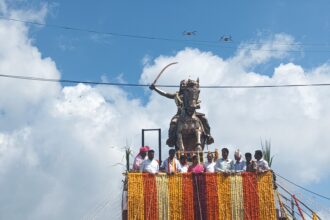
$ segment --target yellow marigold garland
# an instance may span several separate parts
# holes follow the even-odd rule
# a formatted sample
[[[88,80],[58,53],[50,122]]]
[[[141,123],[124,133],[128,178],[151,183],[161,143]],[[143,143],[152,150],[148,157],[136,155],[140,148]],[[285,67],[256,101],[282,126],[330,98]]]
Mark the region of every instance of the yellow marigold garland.
[[[280,206],[281,213],[285,215],[286,219],[289,219],[288,216],[287,212],[283,204],[282,200],[278,191],[275,191],[276,197],[277,195],[278,202]]]
[[[239,220],[244,219],[244,208],[243,197],[243,193],[242,176],[239,174],[237,174],[230,177],[231,181],[231,199],[232,219],[235,220]]]
[[[182,218],[182,174],[176,174],[174,175],[168,175],[168,179],[169,203],[169,218],[172,220],[181,220]]]
[[[160,219],[166,220],[169,219],[169,203],[168,184],[168,179],[166,174],[158,174],[156,177],[157,195],[159,218]]]
[[[263,220],[263,219],[272,220],[276,220],[275,202],[274,197],[273,184],[272,173],[269,171],[264,173],[258,174],[258,185],[259,205],[259,218]]]
[[[142,174],[138,173],[130,173],[128,176],[128,219],[140,220],[144,220],[144,199],[143,182],[143,178]]]
[[[230,176],[219,174],[217,175],[218,179],[218,184],[217,188],[218,198],[219,220],[227,220],[232,219],[231,210],[232,205],[231,204],[231,183]]]

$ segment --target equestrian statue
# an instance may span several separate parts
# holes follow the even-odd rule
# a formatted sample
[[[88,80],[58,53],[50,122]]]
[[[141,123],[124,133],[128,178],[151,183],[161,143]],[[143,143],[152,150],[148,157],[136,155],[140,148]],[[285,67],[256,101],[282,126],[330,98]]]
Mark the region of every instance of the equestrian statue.
[[[214,143],[214,140],[210,133],[210,127],[207,119],[205,116],[205,114],[197,112],[196,109],[199,109],[201,101],[199,99],[199,95],[200,91],[199,86],[199,79],[195,80],[190,79],[181,81],[179,91],[172,93],[167,93],[156,87],[155,83],[166,68],[177,63],[171,63],[164,68],[158,75],[154,82],[150,85],[150,89],[155,91],[161,95],[170,99],[174,99],[177,107],[177,113],[172,117],[168,133],[168,137],[166,144],[170,147],[175,147],[176,150],[182,151],[203,151],[205,144],[210,144]]]

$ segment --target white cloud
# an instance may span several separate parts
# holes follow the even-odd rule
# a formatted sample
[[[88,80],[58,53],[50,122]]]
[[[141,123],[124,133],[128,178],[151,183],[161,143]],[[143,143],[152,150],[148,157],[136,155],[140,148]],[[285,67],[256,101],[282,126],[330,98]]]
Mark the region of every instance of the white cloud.
[[[140,142],[140,128],[162,128],[164,136],[167,132],[169,120],[176,111],[174,103],[154,93],[150,94],[146,105],[141,104],[142,100],[128,98],[129,94],[118,87],[93,87],[81,84],[69,87],[62,87],[58,84],[23,81],[10,79],[1,79],[0,84],[0,179],[0,219],[75,219],[92,217],[120,219],[120,192],[123,167],[114,164],[122,162],[123,150],[111,146],[124,146],[127,142],[137,150]],[[328,96],[328,88],[288,88],[284,89],[251,89],[213,90],[203,89],[201,93],[202,109],[209,119],[216,142],[211,148],[227,146],[232,150],[237,147],[244,151],[253,151],[259,146],[260,138],[271,138],[275,158],[274,167],[278,172],[299,182],[322,181],[329,166],[330,149],[325,147],[330,141],[327,133],[330,125],[329,105],[326,101]],[[275,59],[283,59],[288,55],[282,51],[277,53],[267,49],[281,43],[289,48],[293,40],[291,36],[281,34],[268,39],[252,51],[250,46],[245,46],[233,57],[226,60],[212,53],[190,48],[180,51],[173,56],[160,56],[152,63],[146,59],[140,82],[149,83],[153,81],[157,73],[168,63],[178,61],[177,65],[170,67],[159,80],[159,84],[177,84],[182,79],[199,77],[202,85],[256,85],[269,84],[330,82],[328,63],[307,72],[302,66],[292,63],[283,63],[275,69],[271,77],[247,70],[252,66],[262,64]],[[0,21],[0,42],[7,42],[0,44],[0,73],[5,74],[28,75],[49,78],[60,78],[60,74],[52,58],[44,58],[28,37],[28,29],[23,24]],[[43,19],[46,9],[42,9],[35,20]],[[0,0],[2,10],[6,9],[6,5]],[[21,12],[15,15],[23,16]]]
[[[329,219],[330,217],[330,210],[328,209],[324,210],[321,210],[316,213],[321,219]]]
[[[36,22],[43,23],[46,16],[48,12],[48,9],[47,4],[42,4],[37,10],[33,9],[29,9],[19,10],[20,9],[12,10],[11,9],[10,14],[9,16],[14,19],[26,20],[32,22]]]
[[[276,34],[271,37],[265,38],[256,42],[245,42],[240,45],[240,49],[238,50],[236,55],[230,61],[239,66],[237,67],[245,68],[264,63],[272,59],[278,59],[287,57],[288,55],[287,51],[294,50],[298,50],[297,45],[292,36],[283,33],[281,34]]]
[[[327,88],[310,88],[236,89],[217,89],[211,90],[205,89],[201,90],[202,110],[208,116],[217,147],[228,146],[233,150],[237,147],[245,151],[254,151],[260,144],[260,139],[271,138],[273,149],[275,155],[274,168],[284,175],[299,179],[299,182],[320,181],[320,177],[327,178],[324,174],[328,165],[330,150],[324,146],[330,141],[327,132],[329,128],[329,118],[327,98]],[[293,63],[284,63],[275,68],[272,76],[266,76],[259,73],[249,72],[245,62],[240,62],[246,59],[239,51],[235,57],[225,60],[211,53],[188,48],[171,57],[160,57],[156,59],[154,64],[145,68],[141,78],[142,83],[152,82],[156,75],[162,67],[171,62],[178,61],[178,65],[169,68],[160,80],[158,84],[177,84],[180,80],[188,77],[195,78],[200,77],[201,85],[255,85],[300,84],[330,81],[330,77],[327,71],[329,67],[327,63],[306,73],[303,67]],[[173,102],[171,111],[157,106],[170,105],[171,101],[166,100],[155,93],[151,95],[148,107],[153,108],[159,118],[168,120],[174,112],[174,106]],[[264,51],[261,46],[261,52],[266,59],[282,58],[288,55],[272,57],[273,51]],[[302,159],[308,157],[316,166],[311,166]],[[259,63],[260,59],[256,56],[256,60],[250,59],[249,63]],[[307,152],[320,152],[324,153],[307,154]],[[291,38],[282,34],[283,39]],[[259,53],[255,50],[250,53]],[[275,43],[281,43],[277,39]],[[244,51],[249,50],[244,47]],[[284,40],[283,44],[288,42]]]

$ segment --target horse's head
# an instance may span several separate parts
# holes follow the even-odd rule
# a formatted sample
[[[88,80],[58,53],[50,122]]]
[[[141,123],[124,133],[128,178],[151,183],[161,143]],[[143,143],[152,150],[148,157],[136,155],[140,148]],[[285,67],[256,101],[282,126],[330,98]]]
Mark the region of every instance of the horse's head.
[[[186,84],[186,86],[183,92],[183,99],[185,112],[190,116],[194,114],[196,109],[200,108],[199,94],[200,93],[199,86],[199,80],[197,79],[196,81],[192,80],[189,79]]]

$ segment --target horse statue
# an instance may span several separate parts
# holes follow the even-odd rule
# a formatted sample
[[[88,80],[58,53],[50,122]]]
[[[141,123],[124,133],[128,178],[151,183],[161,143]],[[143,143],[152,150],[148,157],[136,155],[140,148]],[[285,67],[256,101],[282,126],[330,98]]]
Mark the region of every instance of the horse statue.
[[[204,114],[195,111],[200,108],[200,103],[199,96],[200,92],[199,85],[199,79],[195,80],[188,79],[185,87],[183,91],[183,106],[179,117],[177,122],[176,139],[176,148],[182,152],[185,151],[203,151],[205,144],[211,144],[215,142],[210,134],[210,128]]]
[[[178,63],[174,62],[167,65],[163,68],[149,88],[155,91],[162,96],[174,100],[176,104],[177,108],[177,113],[173,116],[171,120],[168,134],[168,138],[166,144],[170,147],[174,147],[178,150],[182,151],[203,151],[205,144],[210,144],[214,143],[214,139],[212,137],[210,133],[210,127],[207,119],[203,113],[196,112],[196,109],[200,109],[200,104],[199,95],[200,91],[199,86],[199,79],[195,80],[190,79],[181,81],[179,91],[172,93],[165,92],[155,86],[157,81],[167,68]]]

